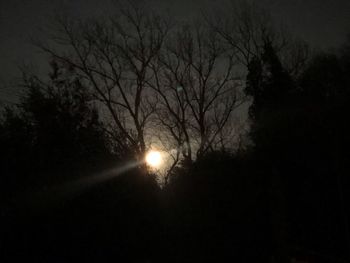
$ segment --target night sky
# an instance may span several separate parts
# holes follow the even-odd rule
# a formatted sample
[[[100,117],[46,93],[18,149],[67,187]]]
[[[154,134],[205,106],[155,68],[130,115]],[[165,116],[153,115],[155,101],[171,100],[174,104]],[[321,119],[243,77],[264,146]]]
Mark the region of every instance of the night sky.
[[[0,0],[0,78],[1,82],[8,82],[18,75],[18,65],[25,64],[33,65],[39,71],[46,67],[43,55],[34,47],[30,43],[30,37],[38,38],[42,36],[39,29],[44,28],[56,10],[66,10],[70,15],[82,18],[97,15],[112,14],[114,7],[110,0],[43,0],[13,0],[9,1]],[[350,30],[350,0],[259,0],[258,2],[269,8],[277,21],[281,21],[295,34],[308,42],[314,47],[325,49],[336,47],[344,41],[346,35]],[[170,8],[178,18],[185,18],[195,14],[203,7],[204,0],[180,0],[176,1],[168,0],[152,0],[149,6]],[[1,90],[0,96],[12,97],[15,91]],[[220,7],[226,0],[213,0],[209,2]]]

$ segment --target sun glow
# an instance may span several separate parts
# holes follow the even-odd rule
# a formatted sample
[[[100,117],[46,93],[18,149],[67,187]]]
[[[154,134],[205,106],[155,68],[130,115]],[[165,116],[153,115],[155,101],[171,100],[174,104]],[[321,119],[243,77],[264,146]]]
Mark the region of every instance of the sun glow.
[[[161,153],[159,151],[151,150],[146,155],[146,156],[145,160],[148,165],[153,168],[157,168],[161,165],[163,160],[162,159]]]

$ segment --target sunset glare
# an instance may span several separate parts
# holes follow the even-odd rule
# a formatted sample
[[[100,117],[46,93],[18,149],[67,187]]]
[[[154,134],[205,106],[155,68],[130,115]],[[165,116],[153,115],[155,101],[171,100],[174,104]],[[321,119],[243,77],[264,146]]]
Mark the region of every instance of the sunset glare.
[[[147,164],[151,167],[154,168],[156,168],[160,166],[162,162],[161,152],[152,150],[148,152],[145,159]]]

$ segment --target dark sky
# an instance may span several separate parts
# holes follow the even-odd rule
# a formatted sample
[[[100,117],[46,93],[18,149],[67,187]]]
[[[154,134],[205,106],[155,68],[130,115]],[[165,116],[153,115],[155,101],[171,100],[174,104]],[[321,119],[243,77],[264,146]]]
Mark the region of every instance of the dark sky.
[[[55,10],[59,10],[64,9],[73,16],[82,17],[86,17],[97,15],[112,14],[114,7],[110,0],[0,0],[0,81],[7,82],[18,74],[18,65],[23,63],[35,65],[38,69],[45,67],[43,63],[43,55],[30,44],[30,37],[40,37],[42,36],[38,28],[45,27]],[[272,14],[276,19],[281,21],[299,36],[314,46],[321,48],[330,48],[338,46],[345,38],[347,32],[350,32],[350,0],[254,0],[270,9]],[[159,6],[168,7],[174,11],[175,16],[184,17],[188,17],[196,13],[203,7],[203,0],[148,0],[150,6]],[[214,5],[221,5],[227,0],[206,0]],[[0,89],[0,97],[4,92],[11,93],[11,91],[5,91]]]

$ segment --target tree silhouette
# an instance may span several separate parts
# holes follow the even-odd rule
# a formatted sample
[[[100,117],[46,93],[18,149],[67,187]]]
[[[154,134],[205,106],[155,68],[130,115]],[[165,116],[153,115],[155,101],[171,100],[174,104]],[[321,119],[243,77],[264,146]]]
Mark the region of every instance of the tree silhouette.
[[[344,69],[335,55],[323,54],[314,57],[304,68],[297,79],[293,79],[283,67],[271,45],[266,45],[261,57],[254,57],[249,66],[246,90],[253,98],[250,114],[252,123],[251,128],[251,136],[254,142],[256,161],[259,168],[265,174],[271,223],[272,243],[272,254],[281,262],[296,251],[296,247],[306,254],[313,250],[321,258],[325,257],[322,252],[332,254],[340,253],[344,255],[348,227],[348,223],[343,186],[346,181],[343,175],[347,167],[342,156],[346,156],[348,138],[343,132],[348,130],[348,125],[344,122],[347,110],[345,103],[348,99],[346,76]],[[334,243],[326,245],[325,238],[334,238]],[[340,224],[346,234],[340,234],[336,225]],[[323,207],[319,206],[322,199]],[[327,201],[322,197],[327,195]]]
[[[269,188],[265,190],[268,197],[267,209],[269,210],[271,233],[271,254],[277,262],[285,262],[288,257],[287,246],[286,197],[286,184],[281,165],[281,151],[284,143],[283,139],[285,135],[282,127],[285,125],[285,118],[288,118],[288,102],[291,96],[294,86],[294,84],[290,76],[283,67],[270,41],[266,41],[261,57],[254,57],[248,66],[246,93],[252,97],[252,103],[249,110],[249,114],[252,122],[250,133],[255,145],[256,160],[265,177],[265,185]]]
[[[38,44],[42,49],[50,54],[56,59],[72,67],[86,82],[94,99],[99,102],[106,110],[113,125],[110,133],[117,131],[123,135],[122,139],[117,136],[113,139],[125,150],[131,148],[137,158],[142,159],[146,150],[145,129],[149,122],[150,117],[155,109],[155,98],[148,90],[146,82],[150,77],[150,65],[157,55],[162,46],[170,26],[167,21],[157,16],[145,14],[141,8],[129,3],[127,8],[120,8],[118,15],[104,21],[89,21],[84,23],[60,17],[56,21],[57,36],[53,39],[57,44],[66,45],[71,50],[68,54],[57,52],[51,47],[42,43]]]
[[[237,64],[234,54],[230,52],[221,44],[219,36],[214,32],[198,25],[187,25],[177,30],[168,41],[165,47],[159,55],[157,63],[152,64],[152,68],[155,78],[149,84],[160,97],[160,101],[157,113],[157,118],[160,127],[164,128],[165,132],[174,142],[174,146],[182,155],[189,162],[204,155],[209,151],[218,150],[219,137],[228,127],[232,120],[232,112],[245,101],[240,91],[240,82],[234,71]],[[227,149],[231,148],[233,143],[230,136],[226,136],[221,142],[221,146]]]
[[[24,77],[24,85],[27,89],[24,96],[16,107],[6,109],[1,124],[1,145],[2,155],[1,164],[5,172],[2,176],[3,186],[7,185],[6,180],[12,181],[12,186],[7,190],[17,192],[15,185],[21,185],[26,188],[31,187],[41,187],[46,184],[53,184],[77,176],[90,169],[99,169],[103,162],[107,164],[113,155],[100,121],[97,110],[90,104],[84,87],[79,80],[69,78],[69,70],[64,74],[65,69],[53,61],[49,84],[45,84],[33,76]]]
[[[119,148],[115,149],[113,143],[107,135],[98,113],[81,79],[77,78],[74,69],[53,60],[49,80],[44,82],[34,75],[24,75],[23,84],[26,88],[26,92],[16,107],[6,109],[0,125],[0,141],[2,156],[0,164],[3,169],[0,177],[1,201],[0,217],[6,228],[1,228],[1,245],[4,252],[0,256],[2,260],[29,258],[35,260],[40,258],[72,260],[78,257],[95,261],[112,257],[128,260],[142,260],[151,256],[155,257],[151,246],[158,245],[158,232],[154,230],[161,227],[159,218],[158,197],[159,188],[154,176],[141,169],[129,169],[123,174],[119,174],[113,170],[123,165],[128,165],[129,157],[125,151],[118,152]],[[103,176],[106,169],[112,177],[107,183],[100,182],[89,185],[90,181]],[[91,187],[85,188],[86,184]]]
[[[317,212],[322,214],[329,225],[325,231],[324,235],[331,236],[342,231],[342,234],[338,234],[337,241],[342,243],[342,245],[334,245],[342,249],[348,249],[349,245],[349,212],[347,208],[349,200],[345,193],[349,186],[349,182],[346,175],[348,170],[347,160],[349,145],[348,133],[349,129],[349,125],[347,121],[349,94],[348,68],[340,61],[344,61],[345,56],[340,57],[334,54],[328,53],[319,53],[310,62],[299,80],[304,99],[302,103],[304,119],[308,118],[308,124],[303,124],[302,128],[309,141],[304,140],[304,147],[308,165],[311,168],[308,176],[309,180],[313,180],[318,190],[328,194],[330,204],[322,209],[318,207],[314,208]],[[338,224],[342,230],[332,227],[332,224]],[[330,250],[337,250],[335,247]],[[330,212],[333,216],[329,216]]]
[[[261,57],[254,57],[248,66],[247,85],[245,90],[248,95],[252,96],[253,100],[250,109],[250,117],[255,120],[259,119],[259,114],[263,108],[273,107],[275,105],[281,102],[286,94],[293,89],[293,83],[292,79],[288,73],[283,67],[270,41],[267,41],[264,46],[264,50]]]

